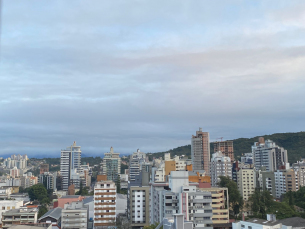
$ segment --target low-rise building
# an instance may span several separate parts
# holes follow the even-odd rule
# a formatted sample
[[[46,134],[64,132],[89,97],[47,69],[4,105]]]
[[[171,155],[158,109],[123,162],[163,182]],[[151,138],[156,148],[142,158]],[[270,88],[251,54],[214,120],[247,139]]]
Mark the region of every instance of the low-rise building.
[[[40,223],[53,224],[51,225],[55,226],[61,225],[61,220],[62,208],[58,207],[52,209],[39,218],[38,221]]]
[[[14,209],[19,209],[22,205],[23,207],[23,201],[9,200],[0,200],[0,225],[2,221],[2,214],[6,212],[7,211]]]
[[[18,209],[14,209],[7,211],[2,214],[2,228],[8,228],[13,225],[24,224],[33,224],[37,223],[38,210],[38,206],[36,205],[34,206],[27,206],[21,207]]]
[[[61,223],[61,227],[64,228],[78,228],[87,229],[88,225],[88,206],[84,205],[84,203],[82,202],[73,202],[70,204],[65,204],[64,209],[62,209],[61,218],[62,216]]]

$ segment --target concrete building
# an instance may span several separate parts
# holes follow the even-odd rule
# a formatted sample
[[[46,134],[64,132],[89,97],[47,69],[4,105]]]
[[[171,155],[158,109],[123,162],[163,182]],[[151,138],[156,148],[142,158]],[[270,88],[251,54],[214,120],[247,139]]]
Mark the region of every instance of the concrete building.
[[[94,191],[94,228],[98,227],[111,226],[115,223],[116,219],[116,186],[114,182],[112,181],[100,181],[95,184]]]
[[[283,220],[277,221],[279,220],[271,220],[269,215],[267,215],[267,220],[265,219],[261,219],[253,218],[246,221],[241,221],[232,223],[232,229],[300,229],[304,228],[304,224],[300,224],[300,227],[296,227],[285,225],[281,222],[285,222]],[[294,222],[296,221],[295,219]]]
[[[209,133],[207,132],[202,132],[202,128],[199,128],[199,131],[196,131],[196,135],[194,136],[193,134],[191,141],[191,153],[193,170],[195,171],[200,170],[205,170],[208,176],[210,172],[210,148]]]
[[[150,218],[151,223],[162,222],[164,218],[173,217],[174,214],[180,213],[184,213],[184,220],[193,222],[193,228],[202,228],[211,229],[212,219],[213,214],[212,211],[212,199],[211,192],[197,190],[196,186],[199,183],[190,185],[188,178],[188,171],[172,171],[168,178],[169,180],[168,184],[166,183],[162,184],[158,183],[151,183],[150,204],[151,207],[150,212]]]
[[[118,178],[119,180],[119,175],[121,172],[121,158],[118,156],[121,154],[117,153],[114,153],[113,147],[111,147],[110,150],[110,152],[104,154],[104,157],[102,163],[102,169],[103,167],[102,173],[105,175],[107,175],[107,180],[110,180],[116,182]]]
[[[193,223],[184,220],[184,214],[174,214],[173,217],[168,218],[164,218],[162,223],[163,229],[192,229],[193,227]]]
[[[299,184],[299,187],[305,186],[305,159],[301,159],[303,160],[297,162],[292,165],[292,169],[297,172]]]
[[[256,173],[254,169],[253,168],[249,168],[243,167],[237,172],[237,184],[239,191],[242,196],[244,201],[248,201],[249,197],[254,193],[256,186]]]
[[[229,157],[232,163],[233,163],[235,159],[234,158],[234,152],[233,145],[233,141],[219,141],[221,142],[216,141],[215,143],[214,141],[214,153],[219,152],[219,151],[225,156]]]
[[[70,184],[71,175],[71,171],[76,169],[76,170],[80,168],[81,162],[81,151],[80,146],[76,146],[76,142],[74,141],[73,145],[70,146],[65,149],[61,150],[61,152],[60,173],[62,177],[62,187],[64,191],[67,191]]]
[[[290,170],[279,170],[275,172],[274,171],[275,185],[275,196],[276,198],[280,198],[282,194],[283,194],[290,191],[294,191],[294,192],[299,190],[298,177],[298,173],[292,169],[288,169]]]
[[[54,202],[54,208],[57,207],[64,208],[65,204],[75,202],[79,202],[83,201],[84,197],[85,198],[84,196],[76,195],[66,195],[59,198],[58,198],[57,202]]]
[[[128,217],[133,228],[141,228],[145,226],[148,226],[150,222],[149,217],[149,190],[150,190],[149,186],[139,187],[134,186],[130,187],[129,192],[130,193],[128,199],[129,203],[128,204]]]
[[[10,177],[15,178],[21,176],[19,174],[20,170],[18,169],[16,168],[18,167],[13,167],[15,168],[10,169]]]
[[[15,209],[9,210],[3,213],[2,216],[2,228],[8,228],[13,225],[24,224],[33,224],[37,223],[38,210],[38,206],[26,206],[24,207],[20,207],[19,209]]]
[[[264,138],[260,137],[259,142],[255,142],[252,148],[253,157],[254,161],[254,165],[257,171],[261,169],[261,167],[265,167],[266,171],[270,171],[272,172],[283,168],[288,169],[289,167],[287,152],[284,148],[277,146],[273,141],[269,140],[264,141]]]
[[[142,164],[146,162],[146,154],[142,152],[138,149],[137,148],[137,152],[135,152],[130,156],[129,167],[129,179],[130,181],[134,181],[136,176],[140,174],[141,166]]]
[[[210,192],[212,196],[212,209],[213,215],[212,217],[213,225],[218,224],[222,224],[229,223],[229,201],[228,188],[223,188],[214,187],[210,188],[199,188],[199,190],[203,191]]]
[[[88,227],[88,218],[89,213],[88,206],[84,205],[84,203],[82,202],[72,202],[72,203],[64,205],[64,209],[62,209],[61,218],[61,228],[82,228],[87,229]]]
[[[226,156],[224,156],[221,152],[217,152],[213,154],[212,153],[212,158],[210,163],[210,167],[211,185],[214,187],[216,187],[218,182],[219,182],[219,176],[227,176],[231,178],[232,178],[232,166],[230,157]]]
[[[11,210],[18,209],[23,206],[23,201],[9,200],[0,200],[0,226],[2,222],[2,214],[6,212],[7,211]]]
[[[43,173],[38,175],[38,183],[40,183],[46,186],[46,189],[52,189],[54,192],[56,189],[56,173],[45,172]]]

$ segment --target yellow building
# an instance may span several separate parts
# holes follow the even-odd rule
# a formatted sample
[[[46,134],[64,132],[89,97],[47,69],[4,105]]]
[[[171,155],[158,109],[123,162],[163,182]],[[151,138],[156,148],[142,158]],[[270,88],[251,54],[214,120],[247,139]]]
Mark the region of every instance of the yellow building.
[[[237,173],[237,184],[239,191],[242,196],[244,201],[248,201],[249,197],[254,193],[256,185],[256,177],[255,172],[253,168],[241,168]]]
[[[212,208],[213,216],[212,218],[213,224],[218,224],[229,223],[229,203],[228,188],[210,187],[212,188],[199,188],[199,190],[211,192],[212,196]]]

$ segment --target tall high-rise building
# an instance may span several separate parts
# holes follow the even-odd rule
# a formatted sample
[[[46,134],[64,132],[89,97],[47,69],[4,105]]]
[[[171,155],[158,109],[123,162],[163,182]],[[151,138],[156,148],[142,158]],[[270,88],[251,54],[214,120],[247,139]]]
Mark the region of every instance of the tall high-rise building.
[[[219,181],[219,176],[227,176],[231,178],[232,176],[232,167],[230,157],[226,156],[224,156],[221,152],[217,152],[212,155],[211,163],[210,164],[210,168],[211,184],[213,187],[217,186],[217,184]]]
[[[77,170],[80,168],[81,162],[81,151],[80,146],[76,146],[76,142],[74,141],[73,145],[70,146],[65,149],[61,150],[61,152],[60,173],[62,177],[62,187],[64,191],[67,191],[70,184],[71,174],[72,176],[73,171]]]
[[[104,156],[102,164],[103,172],[102,170],[103,175],[107,175],[107,180],[111,180],[115,182],[116,182],[119,177],[119,175],[121,171],[121,158],[119,157],[120,153],[114,153],[113,147],[111,147],[110,150],[110,152],[104,154]]]
[[[137,148],[137,152],[135,152],[130,156],[129,167],[129,179],[130,181],[134,181],[136,176],[140,174],[141,166],[144,162],[145,163],[146,158],[146,154],[142,152],[138,149]]]
[[[267,172],[268,171],[276,171],[279,169],[285,168],[288,169],[289,167],[287,152],[284,148],[277,146],[273,141],[269,140],[264,141],[264,138],[260,137],[259,142],[255,142],[253,146],[252,145],[252,150],[254,161],[254,165],[257,171],[258,170],[262,168],[260,167],[265,167]]]
[[[226,156],[230,157],[231,161],[232,164],[234,161],[234,154],[233,145],[233,141],[222,141],[218,142],[214,142],[214,153],[221,151],[223,155]]]
[[[209,133],[207,132],[202,132],[202,128],[199,128],[199,131],[196,131],[196,136],[193,135],[191,141],[191,152],[193,169],[194,171],[199,170],[205,170],[207,176],[208,174],[209,176],[210,169],[209,164],[210,166],[210,148]]]

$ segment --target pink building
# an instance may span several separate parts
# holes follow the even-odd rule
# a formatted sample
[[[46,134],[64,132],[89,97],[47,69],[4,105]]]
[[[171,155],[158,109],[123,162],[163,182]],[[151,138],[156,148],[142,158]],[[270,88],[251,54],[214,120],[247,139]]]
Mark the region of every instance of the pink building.
[[[54,202],[53,207],[56,208],[54,207],[59,207],[64,208],[64,204],[69,203],[80,201],[81,201],[85,198],[84,196],[76,195],[66,195],[68,196],[64,196],[58,199],[58,202]]]

